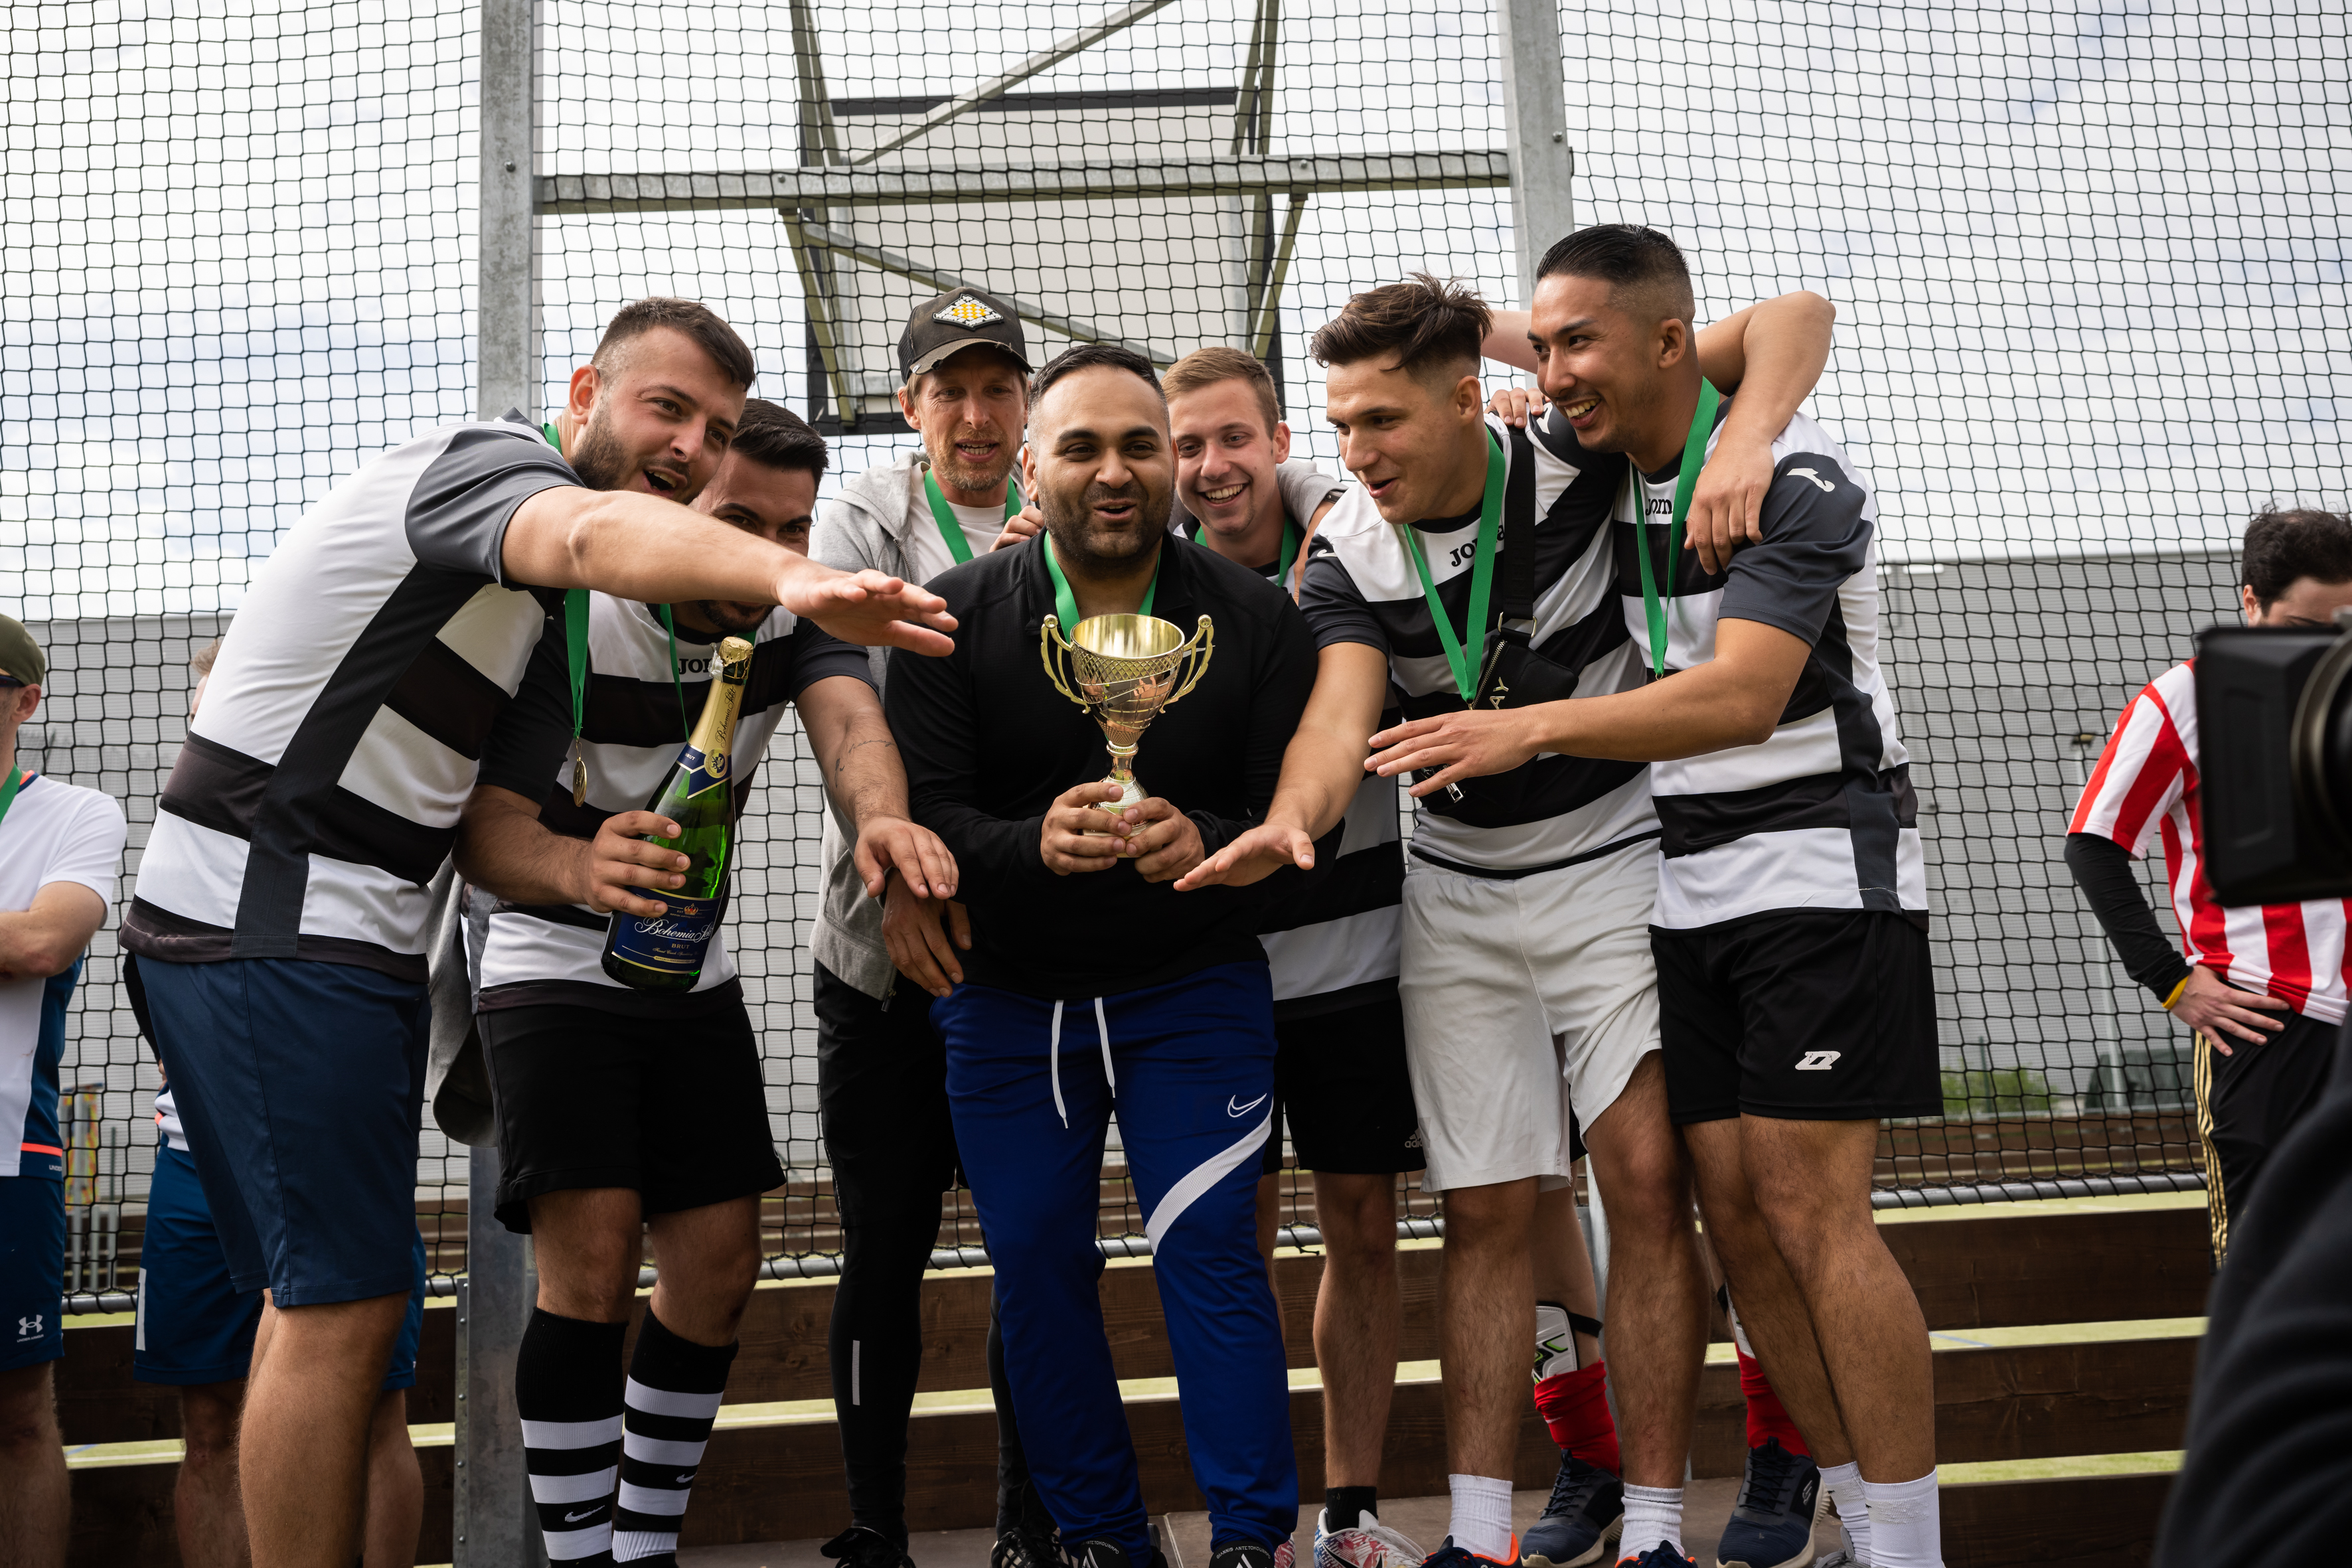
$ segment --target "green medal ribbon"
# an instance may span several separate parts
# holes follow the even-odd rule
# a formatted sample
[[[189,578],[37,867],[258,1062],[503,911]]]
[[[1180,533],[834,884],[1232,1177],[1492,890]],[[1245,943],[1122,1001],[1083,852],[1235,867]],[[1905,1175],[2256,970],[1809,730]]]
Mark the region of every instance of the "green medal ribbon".
[[[564,618],[570,682],[574,721],[572,757],[572,790],[575,805],[584,804],[586,782],[581,740],[584,727],[584,702],[589,669],[588,660],[590,592],[576,588],[564,593]],[[691,736],[683,699],[673,615],[669,605],[653,606],[667,634],[674,691],[677,695],[683,733]],[[559,434],[552,424],[541,424],[541,435],[562,454]]]
[[[1500,444],[1490,430],[1486,473],[1475,553],[1467,619],[1467,647],[1455,634],[1431,573],[1416,530],[1411,524],[1398,525],[1421,579],[1429,607],[1461,698],[1466,705],[1475,700],[1484,655],[1505,484],[1506,464]]]
[[[1301,542],[1301,535],[1295,521],[1286,515],[1276,578],[1277,584],[1288,589],[1290,574]],[[1198,544],[1206,525],[1195,518],[1190,542]]]
[[[1042,537],[1044,557],[1055,589],[1056,611],[1065,636],[1074,632],[1079,619],[1073,594],[1056,559],[1050,535]],[[1144,593],[1137,613],[1145,616],[1151,615],[1156,592],[1157,566],[1155,563],[1154,574]]]
[[[4,781],[0,779],[0,820],[4,820],[20,787],[34,776],[31,772],[12,766]]]
[[[958,565],[972,560],[972,549],[961,522],[946,500],[930,470],[927,468],[924,473],[924,485],[931,514],[949,552]],[[1023,503],[1018,489],[1008,479],[1004,517],[1008,522],[1021,512]]]
[[[1703,380],[1698,404],[1686,439],[1673,502],[1668,537],[1667,587],[1663,600],[1657,585],[1649,529],[1646,487],[1638,472],[1631,477],[1636,488],[1636,525],[1637,546],[1654,679],[1664,678],[1668,638],[1664,600],[1672,599],[1684,544],[1685,525],[1695,486],[1705,461],[1707,441],[1713,428],[1721,395],[1710,382]]]

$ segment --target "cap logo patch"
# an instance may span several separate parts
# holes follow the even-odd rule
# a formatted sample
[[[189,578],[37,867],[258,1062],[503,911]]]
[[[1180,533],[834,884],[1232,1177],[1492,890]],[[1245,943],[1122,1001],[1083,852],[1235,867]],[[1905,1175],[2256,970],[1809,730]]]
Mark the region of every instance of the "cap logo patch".
[[[971,329],[1000,321],[1004,319],[1000,313],[969,294],[964,294],[935,315],[935,320]]]

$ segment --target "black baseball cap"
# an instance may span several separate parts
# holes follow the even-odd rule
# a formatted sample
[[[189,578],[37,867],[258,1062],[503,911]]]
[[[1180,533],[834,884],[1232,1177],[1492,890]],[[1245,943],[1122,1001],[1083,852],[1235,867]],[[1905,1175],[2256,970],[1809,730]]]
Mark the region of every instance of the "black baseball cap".
[[[958,352],[973,345],[990,345],[1008,354],[1025,374],[1034,370],[1027,358],[1024,336],[1017,312],[1010,303],[982,290],[960,287],[918,304],[898,343],[898,358],[908,379],[930,371]]]

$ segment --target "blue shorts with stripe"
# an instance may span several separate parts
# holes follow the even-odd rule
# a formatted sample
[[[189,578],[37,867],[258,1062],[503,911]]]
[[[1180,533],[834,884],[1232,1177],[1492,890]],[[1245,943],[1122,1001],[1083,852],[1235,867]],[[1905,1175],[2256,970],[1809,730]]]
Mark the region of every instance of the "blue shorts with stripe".
[[[201,1385],[246,1378],[263,1304],[261,1290],[237,1291],[191,1155],[159,1142],[142,1247],[132,1372],[135,1381],[163,1385]],[[426,1258],[421,1234],[414,1245],[414,1286],[383,1389],[389,1392],[414,1386],[425,1297]]]
[[[62,1358],[63,1264],[68,1235],[62,1181],[40,1176],[0,1176],[0,1372],[38,1364]]]

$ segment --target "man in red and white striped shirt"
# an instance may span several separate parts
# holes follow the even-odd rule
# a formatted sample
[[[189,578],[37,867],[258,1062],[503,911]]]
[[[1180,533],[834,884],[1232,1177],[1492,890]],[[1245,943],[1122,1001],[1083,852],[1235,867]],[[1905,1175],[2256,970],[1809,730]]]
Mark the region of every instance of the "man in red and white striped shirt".
[[[2231,1212],[2242,1208],[2268,1152],[2316,1100],[2347,1009],[2347,916],[2352,901],[2330,900],[2263,906],[2222,907],[2205,873],[2200,790],[2199,729],[2191,664],[2183,662],[2158,677],[2126,705],[2073,815],[2066,860],[2130,974],[2196,1031],[2195,1086],[2216,1266],[2226,1257]],[[2315,510],[2263,511],[2247,528],[2242,557],[2241,596],[2246,622],[2256,626],[2326,627],[2338,609],[2352,606],[2352,518]],[[2160,834],[2175,919],[2184,936],[2185,958],[2162,934],[2130,864]]]

